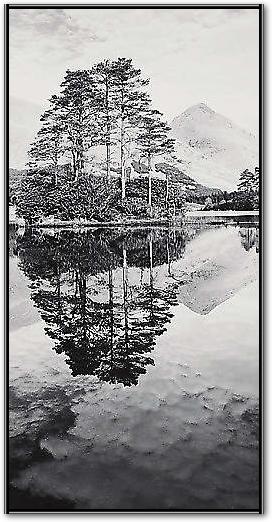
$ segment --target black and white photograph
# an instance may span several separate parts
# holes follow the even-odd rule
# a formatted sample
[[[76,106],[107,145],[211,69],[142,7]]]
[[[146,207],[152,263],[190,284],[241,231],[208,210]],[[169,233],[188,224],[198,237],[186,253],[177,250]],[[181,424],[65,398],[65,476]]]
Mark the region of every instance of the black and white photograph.
[[[5,6],[6,270],[6,513],[142,512],[147,513],[262,513],[262,112],[263,4],[100,5],[87,4],[9,4]]]

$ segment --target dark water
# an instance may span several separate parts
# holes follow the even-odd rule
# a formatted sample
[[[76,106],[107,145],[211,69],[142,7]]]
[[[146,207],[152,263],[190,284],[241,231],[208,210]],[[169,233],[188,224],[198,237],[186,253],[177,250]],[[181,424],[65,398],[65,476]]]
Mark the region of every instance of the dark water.
[[[258,224],[255,218],[241,218],[236,224],[213,224],[200,219],[182,228],[171,228],[64,231],[10,231],[10,510],[130,510],[258,509]]]

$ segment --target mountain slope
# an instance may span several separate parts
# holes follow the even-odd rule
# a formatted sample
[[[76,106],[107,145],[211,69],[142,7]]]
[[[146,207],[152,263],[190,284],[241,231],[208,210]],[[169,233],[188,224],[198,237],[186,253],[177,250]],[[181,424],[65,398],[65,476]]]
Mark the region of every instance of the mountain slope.
[[[179,168],[176,166],[170,165],[166,163],[155,163],[155,170],[164,174],[168,174],[170,181],[180,185],[186,196],[191,195],[206,197],[210,196],[213,194],[218,194],[222,193],[220,189],[208,186],[209,187],[197,182],[197,181],[186,174]]]
[[[29,149],[31,144],[34,140],[36,133],[40,127],[40,116],[43,112],[43,108],[33,103],[10,96],[9,103],[10,118],[9,123],[10,130],[9,137],[9,148],[10,166],[19,169],[23,169],[28,161],[27,152]]]
[[[236,188],[240,173],[246,168],[253,168],[258,165],[258,144],[256,138],[250,133],[242,129],[226,118],[212,110],[204,102],[189,108],[171,122],[172,134],[176,141],[176,153],[181,162],[181,168],[188,175],[204,185],[213,186],[226,190],[232,190]]]

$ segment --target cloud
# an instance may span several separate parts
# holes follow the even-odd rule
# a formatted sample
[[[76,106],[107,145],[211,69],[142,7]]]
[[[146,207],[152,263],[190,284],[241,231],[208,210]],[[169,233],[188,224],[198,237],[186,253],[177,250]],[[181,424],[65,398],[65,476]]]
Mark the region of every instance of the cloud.
[[[84,43],[104,41],[104,39],[99,36],[73,18],[66,10],[54,8],[50,9],[22,9],[10,10],[10,43],[11,47],[19,52],[20,48],[36,48],[38,53],[48,52],[58,49],[62,49],[62,56],[67,55],[73,57],[79,54],[81,47]]]
[[[255,133],[258,125],[258,9],[221,8],[151,9],[114,9],[96,8],[76,9],[44,8],[34,9],[26,8],[14,9],[10,7],[10,93],[17,98],[43,106],[53,93],[57,93],[66,69],[88,68],[93,64],[106,58],[115,59],[119,56],[131,57],[137,67],[141,68],[144,77],[150,78],[150,93],[155,106],[164,113],[168,121],[188,107],[204,99],[217,111]],[[36,122],[28,125],[36,129]]]

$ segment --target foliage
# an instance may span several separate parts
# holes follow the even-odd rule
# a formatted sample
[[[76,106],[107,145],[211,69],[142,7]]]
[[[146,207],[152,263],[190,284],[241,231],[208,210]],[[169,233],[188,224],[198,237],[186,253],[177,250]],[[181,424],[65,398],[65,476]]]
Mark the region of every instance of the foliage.
[[[146,196],[151,207],[151,161],[155,157],[173,150],[174,140],[167,137],[170,129],[161,119],[161,112],[151,109],[151,99],[145,90],[150,80],[142,78],[141,70],[134,67],[131,59],[119,58],[117,60],[100,62],[88,70],[67,71],[61,84],[59,94],[52,96],[49,101],[49,107],[41,117],[42,125],[29,151],[29,171],[22,181],[19,193],[18,213],[29,222],[43,217],[53,216],[59,219],[106,219],[123,214],[139,216],[146,215],[145,196],[141,205],[139,193],[133,195],[133,199],[126,200],[127,179],[129,170],[128,162],[132,161],[137,151],[147,160],[149,179]],[[106,146],[106,174],[104,182],[101,177],[104,173],[102,160],[97,172],[90,173],[88,166],[91,147]],[[119,155],[117,166],[112,164],[112,146]],[[64,164],[69,169],[69,176],[64,177],[62,173]],[[111,171],[118,173],[121,181],[117,182],[111,175]],[[162,208],[167,206],[165,201]]]
[[[221,196],[207,198],[205,202],[205,209],[210,210],[223,210],[246,211],[258,210],[259,206],[259,169],[257,166],[253,173],[247,169],[241,173],[238,185],[238,190],[229,193],[225,191]]]
[[[22,180],[21,187],[18,193],[17,213],[25,219],[28,224],[34,223],[41,219],[52,217],[61,220],[76,220],[80,219],[95,220],[111,219],[111,211],[117,204],[120,197],[119,183],[115,181],[106,184],[104,177],[87,174],[82,174],[80,181],[76,182],[71,181],[71,176],[60,169],[58,177],[60,181],[56,186],[53,177],[50,173],[50,170],[37,170],[26,173]]]
[[[17,213],[24,218],[29,225],[37,223],[40,219],[46,224],[53,216],[56,220],[67,221],[83,220],[92,221],[115,221],[127,217],[139,219],[148,217],[147,191],[148,181],[145,177],[127,182],[127,196],[125,200],[121,201],[121,186],[120,179],[112,179],[108,182],[103,176],[83,173],[77,182],[72,181],[73,175],[69,168],[58,169],[58,185],[54,181],[54,176],[50,169],[46,170],[33,170],[25,173],[22,179],[21,186],[17,193]],[[162,180],[153,179],[153,195],[154,217],[160,217],[167,216],[167,208],[165,204],[165,184]],[[184,202],[182,198],[177,198],[178,190],[174,189],[177,211],[183,211]]]
[[[243,192],[249,194],[256,191],[259,191],[259,169],[257,166],[254,173],[253,173],[247,169],[240,174],[240,176],[238,186],[238,192]]]
[[[247,169],[241,173],[238,186],[238,190],[235,194],[233,200],[233,204],[236,210],[254,210],[259,208],[259,168],[255,167],[254,173]]]
[[[50,196],[53,190],[54,186],[49,172],[45,170],[37,169],[38,170],[26,171],[25,170],[22,178],[20,188],[17,194],[17,214],[21,216],[30,224],[43,216],[51,214],[53,209],[51,209],[49,204],[50,200]]]
[[[168,138],[168,134],[171,129],[166,123],[161,120],[162,114],[156,110],[150,110],[141,119],[139,132],[136,138],[136,142],[138,147],[141,152],[141,158],[146,158],[147,160],[148,172],[152,167],[152,159],[157,156],[171,152],[174,150],[174,139]]]

